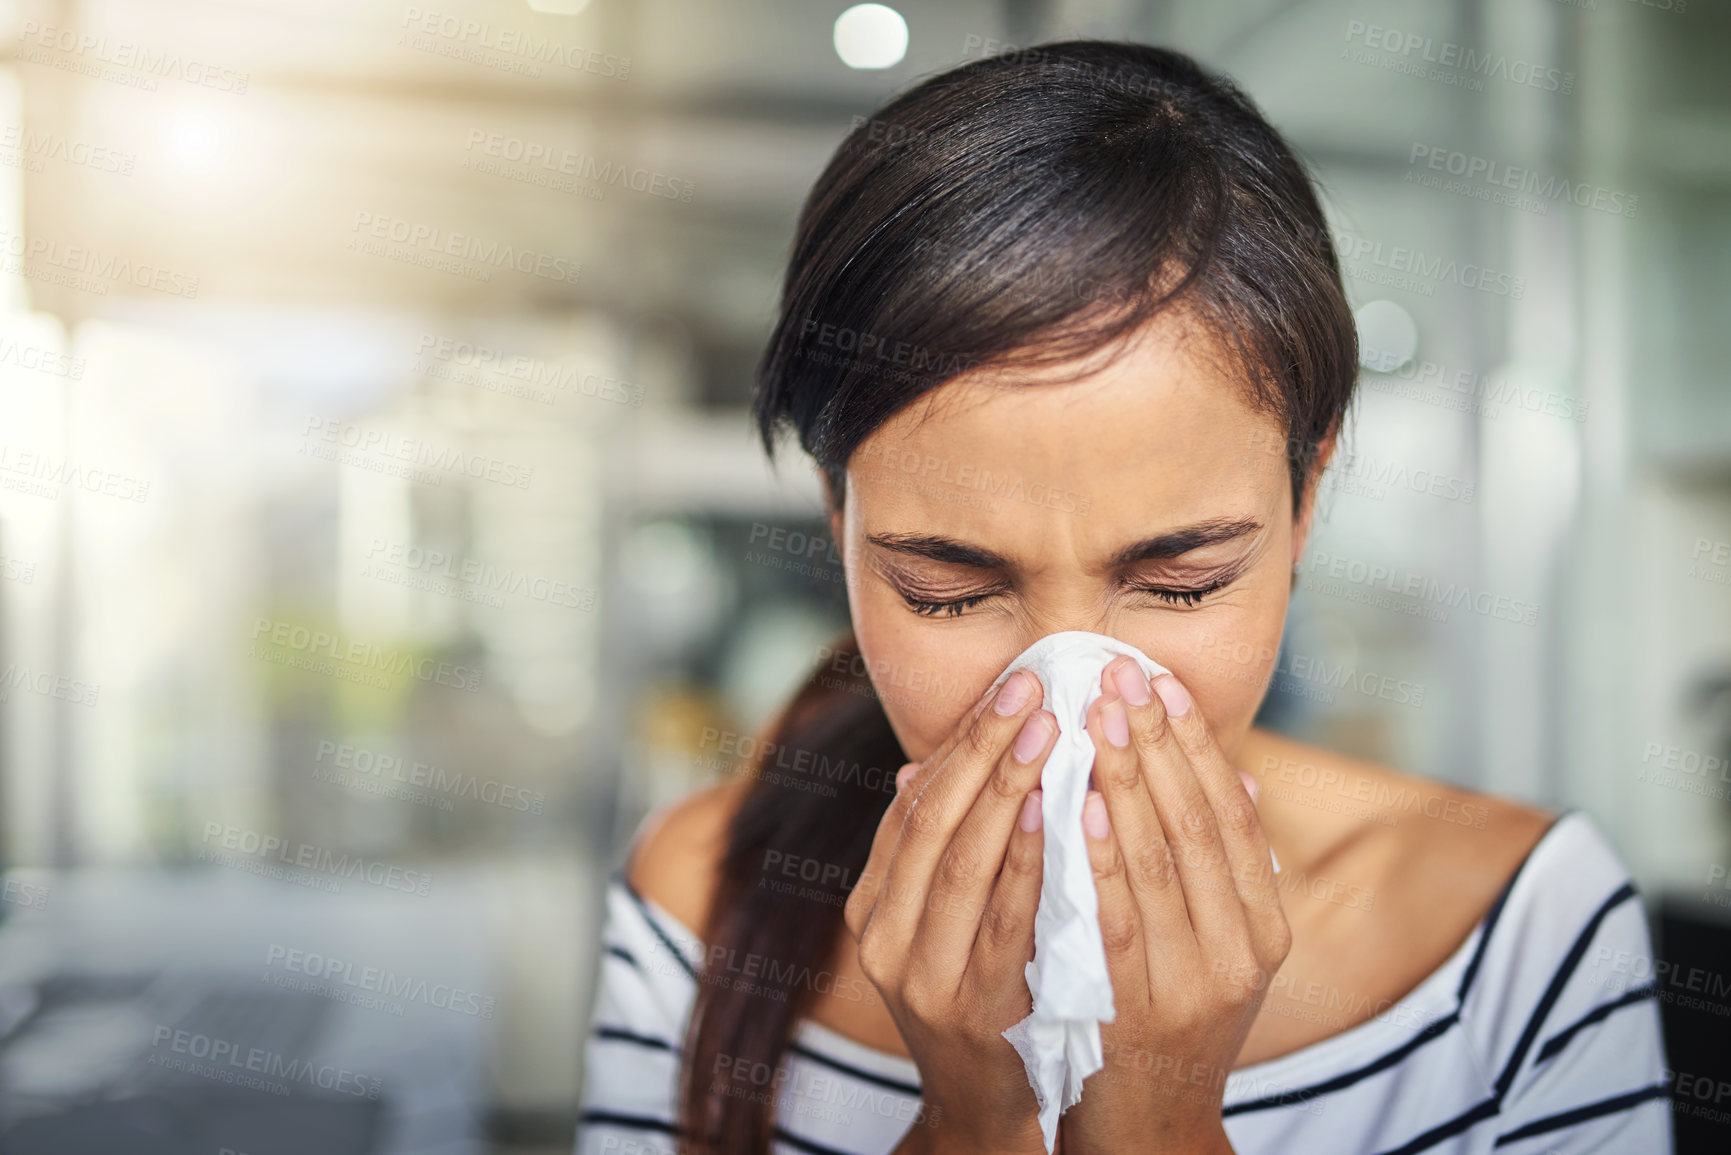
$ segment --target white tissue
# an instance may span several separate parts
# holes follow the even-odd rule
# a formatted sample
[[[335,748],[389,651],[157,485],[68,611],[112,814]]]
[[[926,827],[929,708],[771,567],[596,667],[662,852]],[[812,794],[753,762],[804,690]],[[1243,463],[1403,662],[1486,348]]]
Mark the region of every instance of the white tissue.
[[[1120,653],[1135,659],[1150,679],[1168,671],[1133,646],[1108,636],[1085,631],[1062,631],[1039,639],[1013,660],[992,684],[996,687],[1018,669],[1030,668],[1044,684],[1043,707],[1055,716],[1060,733],[1041,774],[1044,859],[1041,890],[1036,917],[1034,958],[1024,969],[1034,1007],[1029,1016],[1002,1033],[1022,1057],[1036,1098],[1047,1151],[1054,1150],[1059,1116],[1081,1098],[1084,1080],[1103,1066],[1100,1023],[1115,1021],[1114,1000],[1098,920],[1098,903],[1081,818],[1095,751],[1085,724],[1087,710],[1100,695],[1100,671]]]

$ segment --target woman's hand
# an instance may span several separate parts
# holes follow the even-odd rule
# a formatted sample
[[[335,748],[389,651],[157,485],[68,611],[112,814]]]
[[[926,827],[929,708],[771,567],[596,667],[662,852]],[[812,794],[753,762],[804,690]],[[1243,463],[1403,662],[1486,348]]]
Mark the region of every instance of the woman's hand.
[[[1094,784],[1082,813],[1099,897],[1100,925],[1114,991],[1116,1021],[1101,1026],[1106,1066],[1085,1082],[1082,1098],[1059,1121],[1068,1155],[1102,1152],[1231,1152],[1220,1118],[1224,1084],[1255,1018],[1270,977],[1285,960],[1291,937],[1271,868],[1270,853],[1248,785],[1216,745],[1209,727],[1176,677],[1165,673],[1150,683],[1134,661],[1121,657],[1102,672],[1102,693],[1086,719],[1096,750]]]
[[[1023,669],[974,706],[949,737],[922,763],[909,763],[898,775],[898,790],[879,826],[865,868],[846,905],[846,923],[858,941],[860,967],[879,990],[921,1074],[925,1119],[911,1128],[898,1151],[989,1152],[999,1155],[1045,1154],[1035,1098],[1020,1056],[1001,1033],[1032,1010],[1023,967],[1031,957],[1043,862],[1039,778],[1058,731],[1054,715],[1040,707],[1040,679]]]

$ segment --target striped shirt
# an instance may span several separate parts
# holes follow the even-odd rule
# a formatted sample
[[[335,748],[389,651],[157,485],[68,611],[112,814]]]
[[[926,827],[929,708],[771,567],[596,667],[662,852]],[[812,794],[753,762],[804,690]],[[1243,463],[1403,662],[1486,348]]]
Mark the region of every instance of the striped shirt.
[[[1590,818],[1572,809],[1563,813],[1532,849],[1467,940],[1412,991],[1360,1024],[1289,1054],[1231,1072],[1223,1087],[1224,1128],[1239,1155],[1404,1155],[1408,1153],[1542,1155],[1672,1155],[1671,1117],[1650,942],[1642,907],[1626,869]],[[672,1153],[678,1050],[695,995],[702,944],[694,934],[615,873],[609,881],[602,972],[586,1054],[586,1077],[577,1140],[578,1155]],[[733,1072],[727,1086],[745,1096],[776,1094],[775,1155],[877,1155],[891,1151],[921,1114],[919,1070],[909,1059],[863,1046],[809,1019],[801,1019],[780,1081],[764,1070]],[[1324,989],[1315,1003],[1320,1014],[1345,1008]],[[1170,1071],[1149,1070],[1147,1079],[1175,1078]]]

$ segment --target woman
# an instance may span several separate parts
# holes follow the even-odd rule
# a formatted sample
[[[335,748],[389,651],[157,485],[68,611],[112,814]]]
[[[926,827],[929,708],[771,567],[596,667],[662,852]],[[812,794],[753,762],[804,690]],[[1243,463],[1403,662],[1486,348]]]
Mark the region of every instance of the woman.
[[[1087,724],[1097,755],[1085,817],[1117,1014],[1101,1031],[1107,1061],[1060,1123],[1063,1152],[1669,1152],[1672,1140],[1653,990],[1623,990],[1603,960],[1651,951],[1629,875],[1591,822],[1396,773],[1251,727],[1271,675],[1317,488],[1355,385],[1356,339],[1324,217],[1301,165],[1245,97],[1180,54],[1129,44],[1070,42],[968,64],[919,85],[848,135],[804,206],[755,407],[767,450],[788,423],[823,471],[835,541],[843,548],[853,629],[779,716],[747,773],[653,817],[612,886],[579,1147],[586,1151],[1044,1152],[1032,1088],[1003,1030],[1024,1017],[1041,859],[1039,775],[1057,731],[1036,679],[1014,676],[987,702],[979,694],[1030,642],[1063,629],[1112,634],[1172,670],[1150,683],[1127,658],[1107,666]]]

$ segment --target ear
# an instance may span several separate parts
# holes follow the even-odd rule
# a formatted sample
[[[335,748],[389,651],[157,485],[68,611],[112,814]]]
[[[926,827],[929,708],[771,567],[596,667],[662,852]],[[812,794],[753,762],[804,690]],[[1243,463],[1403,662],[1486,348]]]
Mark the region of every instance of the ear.
[[[1315,501],[1321,477],[1335,450],[1340,423],[1338,418],[1318,445],[1318,450],[1304,483],[1304,493],[1299,506],[1297,520],[1294,528],[1292,565],[1296,568],[1302,555],[1314,521]]]

